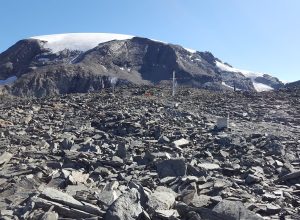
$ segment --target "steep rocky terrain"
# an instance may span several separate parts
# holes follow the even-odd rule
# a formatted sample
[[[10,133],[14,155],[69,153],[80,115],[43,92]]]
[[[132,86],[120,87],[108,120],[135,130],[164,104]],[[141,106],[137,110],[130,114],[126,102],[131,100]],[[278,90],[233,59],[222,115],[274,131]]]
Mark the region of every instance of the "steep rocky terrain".
[[[286,84],[285,87],[288,88],[293,89],[294,88],[299,89],[300,87],[300,80],[298,81]]]
[[[7,219],[133,219],[185,219],[189,220],[276,219],[300,219],[300,163],[299,159],[300,135],[300,90],[256,93],[240,92],[229,92],[223,93],[183,88],[179,90],[175,97],[170,96],[171,91],[158,87],[145,87],[119,88],[113,93],[108,89],[98,93],[75,94],[38,99],[20,98],[6,96],[1,97],[0,108],[0,219]],[[79,62],[84,62],[89,54],[102,53],[104,44],[81,57]]]
[[[180,46],[143,38],[124,35],[100,34],[67,34],[59,35],[42,36],[20,41],[0,55],[0,90],[19,96],[31,96],[42,97],[50,95],[64,94],[78,92],[88,92],[110,87],[114,84],[133,84],[140,85],[161,84],[171,80],[173,71],[175,71],[178,84],[221,91],[237,89],[247,91],[255,91],[269,90],[281,88],[284,84],[277,79],[265,74],[259,74],[236,69],[218,59],[208,52],[199,52],[186,49]],[[7,79],[15,79],[7,81]]]

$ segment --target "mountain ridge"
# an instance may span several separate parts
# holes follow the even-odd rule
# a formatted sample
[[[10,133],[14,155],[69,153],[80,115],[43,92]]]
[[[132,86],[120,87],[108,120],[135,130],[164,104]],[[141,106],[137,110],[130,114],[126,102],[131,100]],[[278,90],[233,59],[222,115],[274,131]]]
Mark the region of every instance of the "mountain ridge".
[[[217,90],[232,90],[234,87],[239,90],[252,91],[268,90],[281,88],[284,84],[276,78],[269,75],[255,74],[239,70],[222,61],[209,52],[201,52],[183,48],[182,46],[144,38],[127,35],[96,33],[90,34],[75,34],[47,35],[29,38],[18,42],[0,55],[0,80],[4,81],[11,77],[15,77],[16,82],[10,82],[8,91],[14,95],[27,96],[41,96],[73,92],[88,92],[111,86],[110,79],[115,77],[119,81],[136,84],[156,84],[170,79],[175,70],[178,83],[184,85]],[[265,85],[262,89],[257,87],[258,84]],[[247,77],[245,73],[253,74]]]

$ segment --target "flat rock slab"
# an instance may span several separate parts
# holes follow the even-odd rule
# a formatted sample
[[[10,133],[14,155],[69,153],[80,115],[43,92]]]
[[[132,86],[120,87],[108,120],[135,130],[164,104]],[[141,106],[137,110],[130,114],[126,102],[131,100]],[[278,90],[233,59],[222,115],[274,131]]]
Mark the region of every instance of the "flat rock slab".
[[[86,183],[87,179],[89,178],[89,174],[84,174],[83,172],[79,171],[72,171],[71,176],[70,174],[69,179],[73,184],[82,183]]]
[[[192,200],[189,205],[193,206],[194,207],[204,207],[210,204],[211,202],[211,197],[206,195],[199,195],[195,194]]]
[[[48,210],[52,208],[50,207],[54,207],[54,209],[60,216],[67,217],[73,219],[84,219],[93,217],[97,217],[95,215],[81,210],[75,208],[71,208],[67,206],[60,203],[55,202],[51,201],[41,198],[35,198],[35,197],[31,199],[35,204],[35,207],[40,208],[44,210]]]
[[[218,164],[210,163],[202,163],[198,164],[199,167],[204,169],[207,170],[216,170],[220,169],[220,166]]]
[[[0,166],[1,166],[9,162],[13,156],[14,155],[8,152],[4,152],[0,157]]]
[[[175,201],[175,198],[174,193],[169,192],[165,191],[166,192],[160,191],[156,191],[149,196],[148,206],[152,208],[154,210],[169,210],[173,205]]]
[[[82,206],[83,204],[77,200],[75,199],[71,196],[65,193],[60,191],[53,188],[48,188],[48,187],[44,189],[41,194],[42,197],[45,197],[53,201],[61,203],[69,206],[74,207]]]
[[[257,215],[253,212],[247,209],[241,202],[237,202],[225,200],[223,200],[216,205],[213,210],[214,211],[220,214],[222,214],[228,217],[230,217],[234,220],[263,220],[263,218]]]
[[[78,201],[71,196],[66,193],[60,191],[53,188],[46,187],[43,191],[42,190],[41,196],[52,201],[60,203],[68,206],[72,208],[76,208],[85,212],[97,215],[103,214],[102,213],[99,207],[96,206],[88,203]]]
[[[190,143],[189,141],[183,138],[178,140],[177,140],[173,142],[173,146],[177,148],[177,147],[181,147],[186,146]]]
[[[281,211],[281,207],[277,205],[269,204],[267,204],[266,209],[267,214],[269,214],[273,215],[279,213]]]
[[[178,176],[182,176],[186,175],[187,166],[184,159],[169,159],[171,160],[166,160],[158,162],[157,166],[157,171],[159,175],[160,178],[171,176],[177,177]]]

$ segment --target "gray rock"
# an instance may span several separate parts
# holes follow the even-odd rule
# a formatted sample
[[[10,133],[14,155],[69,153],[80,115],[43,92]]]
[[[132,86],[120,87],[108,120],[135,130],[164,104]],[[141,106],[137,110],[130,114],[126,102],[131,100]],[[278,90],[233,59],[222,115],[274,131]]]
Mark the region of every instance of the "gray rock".
[[[127,146],[123,144],[119,144],[121,145],[118,145],[118,150],[117,148],[116,154],[117,156],[123,159],[125,159],[127,155]]]
[[[112,190],[113,191],[103,191],[98,194],[95,195],[97,196],[95,196],[98,200],[102,204],[108,207],[119,197],[116,191]]]
[[[177,140],[173,142],[173,146],[177,148],[182,148],[180,147],[187,146],[190,142],[189,141],[183,138],[178,140]]]
[[[199,216],[204,220],[233,220],[233,218],[229,216],[222,214],[220,214],[212,210],[205,208],[197,208],[186,205],[185,203],[180,202],[176,204],[176,208],[181,217],[181,218],[190,217],[190,215],[195,216],[196,219],[199,219]],[[198,215],[195,215],[196,212]]]
[[[2,166],[10,161],[13,156],[14,155],[8,152],[4,152],[0,157],[0,166]]]
[[[162,178],[172,176],[176,177],[178,176],[182,176],[186,175],[187,166],[184,160],[185,159],[169,159],[171,160],[166,160],[158,162],[156,166],[159,177]]]
[[[220,169],[220,166],[218,164],[208,163],[202,163],[197,165],[199,166],[199,167],[204,169],[207,170],[216,170]]]
[[[245,182],[247,184],[252,184],[260,182],[262,179],[259,177],[255,175],[250,174],[246,177]]]
[[[190,220],[202,220],[201,216],[196,212],[194,211],[190,211],[189,213],[188,211],[187,218]]]
[[[57,202],[73,207],[79,207],[83,206],[82,203],[75,199],[71,196],[67,194],[53,188],[46,188],[42,191],[41,196],[44,197],[45,197],[53,201]]]
[[[266,208],[266,212],[268,215],[272,215],[277,214],[282,210],[280,206],[271,204],[267,204]]]
[[[156,210],[155,215],[160,218],[165,219],[173,219],[179,216],[178,212],[176,211],[178,210]]]
[[[101,215],[102,213],[100,209],[96,206],[83,202],[81,202],[75,199],[71,196],[58,190],[51,188],[46,188],[42,190],[41,197],[48,199],[51,201],[63,204],[64,205],[66,205],[72,208],[75,208],[83,211],[89,213],[96,215]]]
[[[143,212],[142,206],[141,205],[139,201],[140,197],[139,193],[138,193],[137,189],[131,189],[130,191],[125,193],[118,198],[108,209],[104,218],[106,220],[134,220],[138,218]]]
[[[172,207],[175,202],[175,198],[174,193],[173,193],[166,191],[162,191],[162,189],[159,191],[157,190],[149,196],[148,206],[151,207],[152,210],[168,210]]]
[[[216,213],[222,214],[231,218],[234,220],[263,220],[263,218],[257,215],[253,212],[247,209],[241,202],[237,202],[225,200],[223,200],[217,204],[213,209],[213,211],[218,212]]]
[[[58,214],[56,212],[50,211],[52,212],[46,212],[41,218],[41,220],[57,220],[58,218]]]
[[[211,205],[211,197],[206,195],[199,195],[195,194],[192,200],[189,205],[190,205],[194,207],[205,207],[209,205],[210,203]]]

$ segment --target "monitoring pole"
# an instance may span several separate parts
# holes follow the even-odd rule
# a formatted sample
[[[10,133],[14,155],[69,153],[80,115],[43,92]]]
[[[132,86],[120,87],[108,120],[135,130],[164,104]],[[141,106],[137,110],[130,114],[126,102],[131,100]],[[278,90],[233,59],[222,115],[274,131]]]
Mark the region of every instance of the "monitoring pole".
[[[172,88],[172,95],[174,98],[175,94],[175,86],[176,82],[175,79],[176,81],[175,76],[175,71],[173,71],[173,79],[172,83],[173,81]]]

